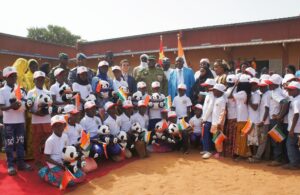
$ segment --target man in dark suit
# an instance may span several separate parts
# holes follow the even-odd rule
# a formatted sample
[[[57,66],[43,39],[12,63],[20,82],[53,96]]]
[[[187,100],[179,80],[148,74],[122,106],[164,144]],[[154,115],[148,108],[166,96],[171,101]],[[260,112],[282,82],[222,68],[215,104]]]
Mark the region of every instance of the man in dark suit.
[[[120,65],[122,72],[123,77],[126,82],[128,83],[128,87],[131,94],[135,93],[137,90],[136,82],[134,78],[129,74],[130,64],[128,60],[127,59],[123,59],[122,61],[121,59]]]

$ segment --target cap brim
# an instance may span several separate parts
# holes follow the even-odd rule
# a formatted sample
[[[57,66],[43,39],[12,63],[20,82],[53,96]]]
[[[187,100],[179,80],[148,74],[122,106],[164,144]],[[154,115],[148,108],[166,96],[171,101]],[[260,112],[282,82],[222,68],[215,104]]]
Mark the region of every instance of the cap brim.
[[[203,87],[209,86],[210,85],[206,83],[202,83],[202,84],[199,85]]]
[[[9,77],[10,75],[15,73],[16,75],[17,73],[18,72],[14,71],[12,72],[11,72],[5,75],[4,77]]]
[[[293,86],[287,86],[284,88],[291,90],[299,89],[297,87]]]
[[[67,122],[63,121],[59,120],[61,121],[56,121],[52,123],[51,122],[51,126],[55,125],[57,123],[65,124]]]
[[[259,83],[258,86],[260,87],[264,87],[269,85],[265,83],[266,84]]]
[[[269,80],[265,80],[265,83],[269,85],[274,84],[273,82]]]

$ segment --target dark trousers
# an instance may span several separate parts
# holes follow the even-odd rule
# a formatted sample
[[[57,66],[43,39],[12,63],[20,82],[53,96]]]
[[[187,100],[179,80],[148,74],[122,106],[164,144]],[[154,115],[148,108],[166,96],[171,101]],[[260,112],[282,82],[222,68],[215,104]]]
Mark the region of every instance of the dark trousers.
[[[24,163],[24,143],[25,131],[25,127],[24,123],[21,123],[17,124],[4,124],[5,145],[5,149],[7,158],[7,163],[8,167],[12,167],[14,165],[13,160],[14,162],[14,157],[13,155],[14,151],[14,147],[16,149],[17,159],[17,164],[21,164]]]
[[[271,144],[273,151],[273,160],[276,161],[285,163],[288,162],[287,154],[286,143],[286,139],[279,143],[275,142],[272,138],[271,140]],[[277,124],[278,126],[286,136],[288,135],[287,126],[287,124],[279,123],[275,120],[270,120],[270,129],[272,128]]]
[[[287,142],[286,142],[288,158],[291,165],[296,166],[300,164],[300,153],[298,143],[298,139],[299,133],[294,133],[294,137],[292,137],[288,136],[287,138]]]
[[[212,141],[212,133],[210,132],[211,126],[211,122],[205,122],[204,125],[202,143],[203,141],[203,151],[210,152],[214,151],[213,150],[214,144]]]

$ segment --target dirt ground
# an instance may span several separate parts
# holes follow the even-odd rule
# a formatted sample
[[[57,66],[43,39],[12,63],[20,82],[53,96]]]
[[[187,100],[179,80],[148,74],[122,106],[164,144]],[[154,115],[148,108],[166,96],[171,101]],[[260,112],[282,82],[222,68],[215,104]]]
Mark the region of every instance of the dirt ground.
[[[254,164],[250,164],[246,162],[235,162],[230,159],[224,158],[219,160],[215,159],[203,160],[197,151],[192,152],[192,154],[186,155],[176,153],[152,154],[149,158],[141,160],[137,160],[100,178],[97,178],[85,184],[79,186],[76,190],[69,194],[104,194],[106,195],[113,194],[117,195],[150,194],[156,195],[167,194],[234,194],[253,195],[300,194],[300,171],[295,171],[285,170],[279,167],[268,167],[266,163]]]

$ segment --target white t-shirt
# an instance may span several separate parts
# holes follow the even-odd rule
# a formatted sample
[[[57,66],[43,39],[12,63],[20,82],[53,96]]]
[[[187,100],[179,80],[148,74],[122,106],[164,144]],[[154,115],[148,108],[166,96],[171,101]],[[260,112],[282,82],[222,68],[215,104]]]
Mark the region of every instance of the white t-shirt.
[[[58,82],[57,82],[50,87],[50,91],[52,95],[55,95],[56,99],[57,102],[61,103],[63,102],[62,97],[59,92],[60,92],[60,86]],[[65,83],[63,83],[63,85],[68,85]]]
[[[126,87],[128,88],[128,84],[125,80],[121,79],[121,81],[119,81],[115,79],[113,81],[113,90],[116,92],[118,92],[118,90],[121,86]]]
[[[137,113],[133,114],[133,116],[131,118],[131,122],[132,124],[138,122],[141,126],[143,128],[148,129],[149,119],[149,118],[145,113],[143,117],[138,111]]]
[[[109,115],[107,119],[104,121],[104,125],[107,125],[109,127],[111,135],[117,136],[116,135],[120,132],[120,128],[121,126],[119,117],[117,116],[116,120],[114,119]]]
[[[66,129],[64,133],[68,136],[69,144],[70,145],[76,145],[78,143],[78,139],[81,137],[81,133],[83,129],[81,125],[79,124],[75,124],[75,126],[73,126],[69,124],[68,124]]]
[[[85,114],[84,118],[81,119],[80,124],[85,131],[90,133],[90,137],[93,138],[99,134],[97,132],[100,127],[101,127],[102,123],[99,117],[93,116],[95,117],[90,117],[86,115]]]
[[[240,91],[234,94],[233,94],[235,101],[236,99],[237,113],[237,122],[246,122],[248,119],[248,107],[246,103],[247,99],[247,95],[245,91]]]
[[[211,122],[212,120],[212,114],[214,103],[215,98],[212,92],[211,91],[207,93],[209,94],[207,96],[206,94],[205,100],[203,106],[203,114],[202,116],[203,122]]]
[[[177,77],[177,83],[179,84],[184,83],[183,68],[180,69],[176,68],[176,73],[177,75],[176,79]]]
[[[131,129],[131,118],[130,118],[124,113],[123,113],[119,116],[118,121],[119,119],[119,124],[121,124],[121,130],[127,132]]]
[[[39,89],[35,87],[36,88],[34,88],[28,92],[27,97],[27,99],[32,99],[34,103],[33,104],[32,110],[35,112],[37,111],[38,107],[38,96],[43,95],[41,94],[46,94],[51,97],[51,92],[45,89]],[[31,123],[34,124],[44,124],[51,123],[51,115],[49,114],[44,116],[40,116],[33,114],[32,115],[32,119]]]
[[[227,102],[227,119],[236,119],[237,117],[237,111],[236,102],[234,98],[228,98],[228,97],[233,89],[233,87],[229,87],[226,91],[225,94]],[[233,93],[233,94],[236,93],[236,88]]]
[[[221,123],[222,121],[222,117],[225,117],[225,114],[224,116],[226,109],[226,100],[224,96],[223,94],[223,96],[216,98],[215,98],[213,110],[212,115],[212,125],[214,125],[223,124]]]
[[[259,107],[258,106],[257,110],[253,110],[251,106],[249,105],[248,104],[249,117],[251,121],[255,124],[257,124],[260,122],[259,113],[260,115],[259,111]],[[249,100],[253,103],[251,104],[257,104],[259,106],[261,98],[259,92],[257,91],[254,92],[251,92],[251,100]]]
[[[187,117],[187,108],[191,106],[192,106],[192,104],[190,98],[185,95],[181,96],[177,95],[174,99],[172,105],[172,107],[174,107],[176,112],[177,118]]]
[[[92,88],[90,84],[86,85],[81,85],[75,82],[72,84],[72,88],[74,92],[79,92],[81,99],[85,99],[92,91]]]
[[[6,111],[3,111],[3,123],[6,124],[12,124],[25,123],[25,116],[24,114],[25,110],[25,106],[24,102],[22,102],[22,106],[17,110],[10,109]],[[5,86],[0,89],[0,104],[7,106],[11,105],[10,104],[9,100],[11,95],[13,89],[6,84]],[[21,92],[23,97],[26,97],[26,95],[22,90]],[[16,85],[15,88],[17,87]]]
[[[201,134],[202,130],[201,123],[202,120],[200,116],[198,119],[196,115],[194,115],[189,121],[189,123],[193,129],[193,132],[196,134]]]
[[[149,118],[152,119],[160,119],[161,117],[161,112],[162,108],[149,108]],[[160,94],[162,99],[163,99],[166,97],[162,94]]]
[[[283,93],[282,89],[278,87],[274,90],[270,91],[271,95],[270,102],[270,119],[272,119],[272,115],[276,115],[279,114],[280,110],[280,102],[286,98],[286,97]]]
[[[62,158],[62,151],[64,147],[69,145],[67,135],[63,133],[61,137],[58,137],[56,134],[52,133],[53,134],[49,137],[48,138],[45,143],[44,154],[46,154],[50,155],[51,159],[59,163],[63,163]],[[47,162],[48,167],[51,168],[55,167],[57,165]]]
[[[265,108],[266,107],[270,108],[270,91],[266,91],[263,95],[262,93],[261,101],[259,107],[259,122],[262,122],[264,118]],[[268,116],[266,120],[265,121],[264,125],[266,125],[270,124],[270,122],[269,113]]]
[[[300,114],[300,95],[296,96],[298,97],[293,98],[290,104],[288,115],[288,131],[290,131],[292,125],[294,114]],[[300,117],[299,117],[296,124],[294,131],[294,133],[300,133]]]

